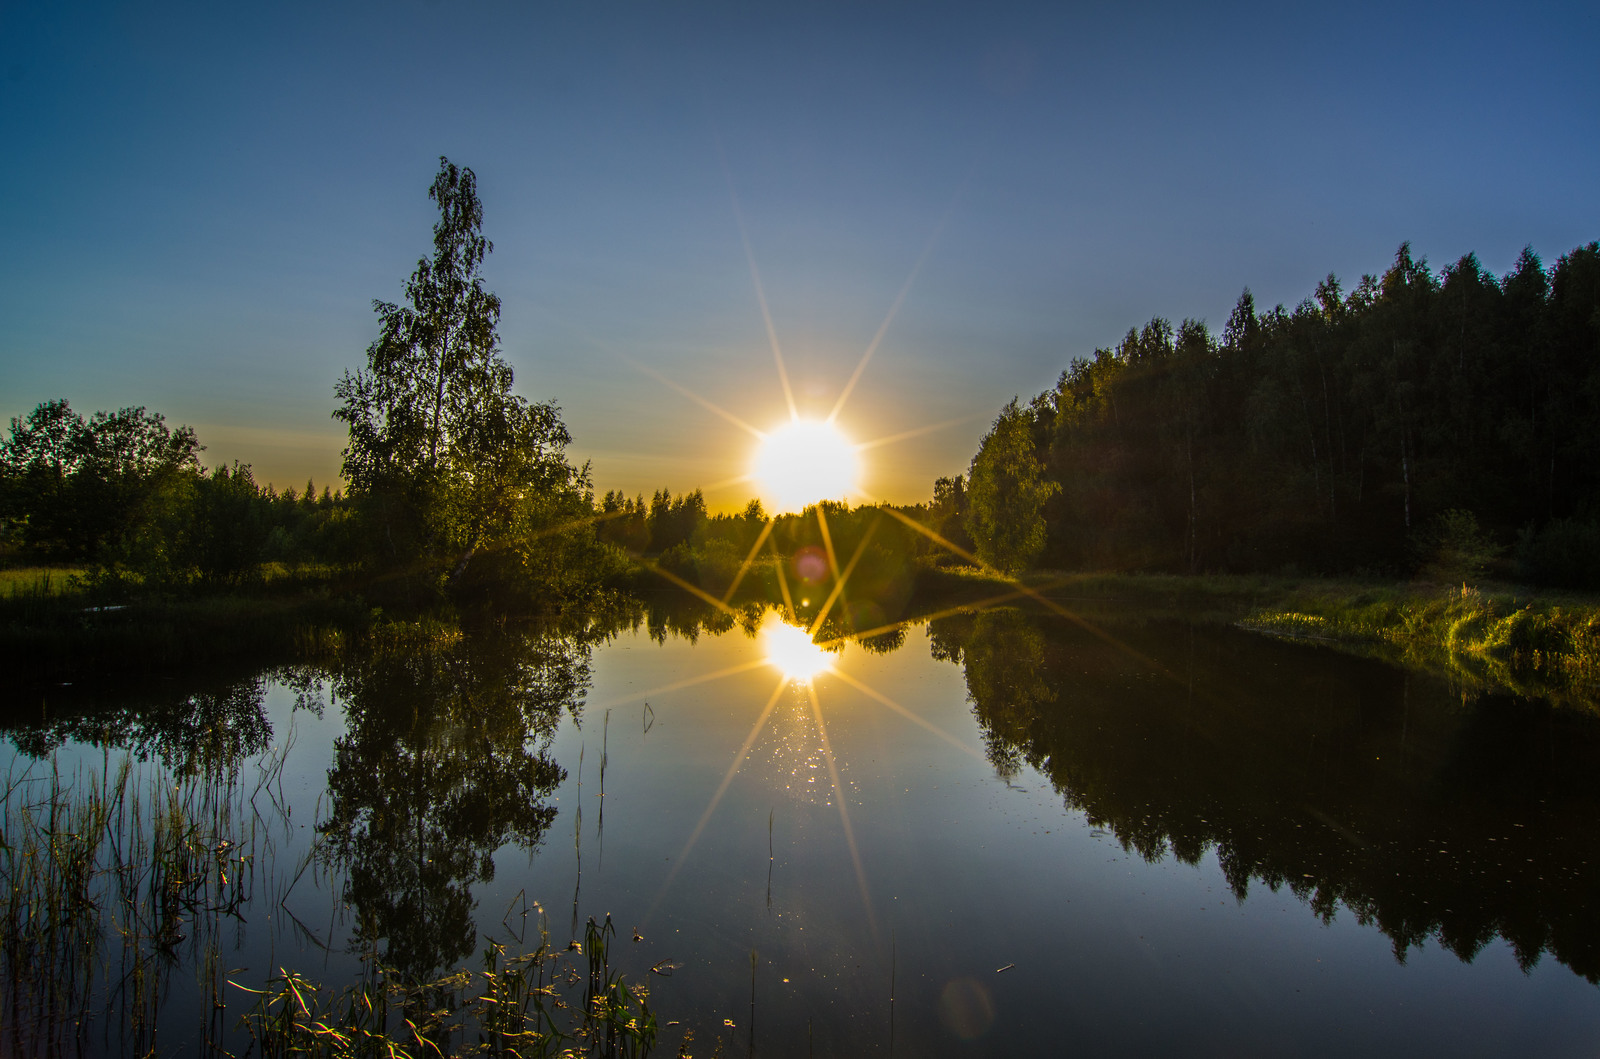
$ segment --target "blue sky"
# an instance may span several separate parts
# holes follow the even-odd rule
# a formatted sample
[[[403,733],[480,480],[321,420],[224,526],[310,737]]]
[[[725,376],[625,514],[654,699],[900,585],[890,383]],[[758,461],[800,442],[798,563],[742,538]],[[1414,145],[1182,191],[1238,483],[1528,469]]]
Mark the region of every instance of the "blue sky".
[[[866,488],[891,501],[923,499],[937,475],[961,472],[1001,403],[1046,388],[1065,365],[1155,315],[1222,322],[1245,285],[1265,304],[1299,302],[1329,270],[1347,282],[1385,266],[1403,239],[1437,268],[1470,251],[1499,273],[1529,244],[1547,260],[1600,236],[1600,9],[1591,4],[1348,6],[464,3],[101,6],[5,2],[0,25],[0,416],[64,395],[81,411],[140,403],[197,428],[211,461],[241,459],[279,486],[335,477],[343,435],[329,416],[338,375],[361,364],[376,330],[371,299],[393,299],[430,239],[428,188],[441,154],[476,171],[494,252],[484,271],[504,303],[501,340],[525,397],[557,400],[600,489],[680,491],[725,481],[746,469],[751,439],[635,366],[649,369],[762,427],[786,414],[739,226],[742,219],[802,409],[826,414],[919,261],[923,264],[839,421],[860,441],[957,419],[957,425],[871,451]],[[739,506],[748,488],[711,493],[713,506]]]

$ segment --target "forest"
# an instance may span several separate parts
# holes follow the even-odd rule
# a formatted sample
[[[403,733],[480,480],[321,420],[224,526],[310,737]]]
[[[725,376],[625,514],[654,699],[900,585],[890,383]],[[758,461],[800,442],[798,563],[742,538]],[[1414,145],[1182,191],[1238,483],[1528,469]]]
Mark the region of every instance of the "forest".
[[[1529,249],[1502,278],[1491,275],[1471,253],[1436,274],[1403,243],[1386,272],[1364,276],[1348,294],[1331,274],[1296,308],[1260,311],[1246,288],[1218,337],[1200,321],[1153,319],[1114,346],[1071,361],[1052,390],[1003,408],[965,476],[938,482],[932,509],[935,519],[970,533],[980,555],[1003,569],[1303,573],[1461,581],[1488,573],[1547,585],[1600,588],[1600,244],[1592,242],[1561,257],[1549,271]]]
[[[62,400],[43,401],[0,441],[0,556],[6,563],[66,566],[103,597],[229,591],[275,578],[333,577],[361,595],[417,601],[486,598],[549,610],[590,599],[600,589],[660,578],[725,599],[745,580],[773,599],[791,587],[758,572],[781,561],[800,585],[838,580],[848,566],[876,616],[898,613],[925,568],[974,559],[1007,576],[1030,569],[1188,574],[1257,573],[1462,582],[1489,576],[1548,586],[1600,589],[1600,242],[1574,249],[1548,270],[1530,249],[1500,278],[1469,254],[1436,274],[1403,243],[1386,272],[1363,276],[1348,294],[1331,274],[1296,308],[1259,311],[1246,288],[1218,337],[1202,321],[1154,319],[1112,347],[1072,359],[1051,391],[1004,406],[964,474],[938,479],[924,504],[857,508],[830,501],[774,520],[753,500],[738,514],[711,514],[702,493],[597,496],[590,468],[567,459],[571,439],[556,405],[522,399],[498,343],[500,300],[482,282],[488,241],[473,172],[443,159],[428,195],[439,208],[431,255],[419,259],[399,302],[374,301],[379,330],[362,367],[337,382],[333,416],[348,426],[341,491],[262,487],[244,463],[204,468],[197,434],[139,406],[85,417]]]

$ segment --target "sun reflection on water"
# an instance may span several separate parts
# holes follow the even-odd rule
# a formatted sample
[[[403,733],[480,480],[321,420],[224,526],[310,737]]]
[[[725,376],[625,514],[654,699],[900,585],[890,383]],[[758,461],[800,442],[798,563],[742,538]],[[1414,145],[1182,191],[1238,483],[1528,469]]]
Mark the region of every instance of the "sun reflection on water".
[[[767,614],[760,631],[760,641],[765,661],[783,673],[790,682],[810,683],[815,676],[832,670],[832,656],[810,638],[806,630],[784,622],[776,611]]]

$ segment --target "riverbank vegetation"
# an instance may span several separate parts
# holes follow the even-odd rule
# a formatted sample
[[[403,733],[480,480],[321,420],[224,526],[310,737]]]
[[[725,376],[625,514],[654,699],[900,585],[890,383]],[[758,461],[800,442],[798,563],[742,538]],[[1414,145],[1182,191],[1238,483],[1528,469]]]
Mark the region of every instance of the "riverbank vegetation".
[[[343,988],[326,987],[300,971],[279,967],[256,988],[236,981],[242,970],[226,963],[259,894],[270,892],[282,903],[320,859],[316,848],[296,860],[273,856],[287,835],[286,807],[276,799],[284,753],[269,753],[251,776],[236,767],[261,747],[250,746],[193,770],[133,767],[126,757],[114,775],[65,775],[53,768],[12,772],[0,786],[0,882],[1,1025],[7,1054],[170,1054],[176,1046],[191,1054],[233,1055],[241,1042],[265,1056],[649,1055],[663,1034],[645,982],[625,979],[613,958],[614,924],[592,920],[568,943],[552,943],[549,919],[535,903],[506,910],[505,942],[488,941],[480,966],[418,976],[387,961],[373,939],[361,955],[361,979]],[[191,991],[210,1013],[201,1027],[182,1023]],[[672,1030],[687,1050],[692,1032]]]
[[[202,466],[197,434],[139,406],[85,416],[54,399],[15,420],[0,450],[0,566],[0,626],[6,659],[32,673],[188,664],[248,650],[291,659],[395,617],[451,621],[464,614],[549,618],[625,594],[683,590],[715,606],[763,603],[808,619],[826,608],[829,635],[869,632],[955,604],[975,604],[1069,576],[1080,592],[1096,578],[1120,578],[1108,592],[1177,599],[1224,620],[1354,642],[1404,644],[1590,680],[1590,602],[1533,602],[1533,592],[1600,588],[1600,243],[1574,249],[1549,270],[1529,251],[1501,278],[1468,255],[1436,275],[1404,245],[1383,275],[1365,275],[1349,294],[1331,274],[1299,306],[1260,312],[1246,289],[1219,337],[1202,322],[1155,319],[1114,346],[1071,361],[1052,390],[1003,408],[964,475],[938,480],[927,503],[854,507],[826,500],[797,514],[768,515],[757,500],[737,513],[710,513],[702,493],[597,496],[589,467],[572,464],[559,407],[519,397],[498,343],[500,303],[480,274],[490,251],[473,172],[443,159],[428,195],[438,207],[431,254],[418,260],[398,302],[375,301],[379,336],[335,388],[335,416],[349,428],[341,490],[259,486],[248,464]],[[1512,580],[1535,588],[1449,595],[1396,587],[1415,581],[1468,588]],[[1249,583],[1260,577],[1333,579],[1299,596]],[[1170,593],[1149,578],[1182,575]]]

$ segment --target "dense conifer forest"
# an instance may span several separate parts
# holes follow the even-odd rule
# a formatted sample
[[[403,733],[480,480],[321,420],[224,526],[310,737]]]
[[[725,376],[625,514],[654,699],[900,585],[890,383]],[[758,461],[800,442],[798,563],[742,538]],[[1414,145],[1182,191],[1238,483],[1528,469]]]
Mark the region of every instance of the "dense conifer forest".
[[[1261,311],[1246,288],[1219,337],[1202,322],[1154,319],[1112,347],[1072,361],[1051,390],[1004,408],[965,478],[938,482],[932,512],[951,532],[965,528],[984,557],[998,566],[1137,571],[1433,575],[1442,580],[1496,573],[1568,587],[1600,587],[1600,244],[1591,243],[1566,254],[1548,271],[1529,249],[1502,278],[1491,274],[1470,254],[1435,274],[1405,243],[1382,276],[1366,275],[1347,293],[1331,274],[1299,306]]]

